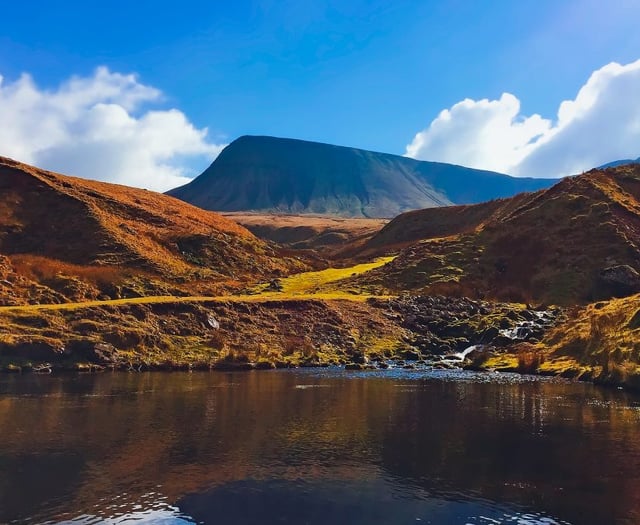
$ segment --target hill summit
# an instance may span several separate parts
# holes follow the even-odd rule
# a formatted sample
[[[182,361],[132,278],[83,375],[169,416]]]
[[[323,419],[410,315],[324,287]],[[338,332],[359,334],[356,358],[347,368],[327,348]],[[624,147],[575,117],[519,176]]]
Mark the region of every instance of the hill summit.
[[[348,217],[392,217],[409,210],[461,204],[471,204],[548,187],[556,181],[549,179],[517,178],[494,172],[478,170],[444,163],[420,161],[406,157],[308,141],[261,136],[243,136],[229,144],[207,170],[187,185],[171,190],[168,194],[205,209],[220,211],[251,211],[305,214],[324,214]]]

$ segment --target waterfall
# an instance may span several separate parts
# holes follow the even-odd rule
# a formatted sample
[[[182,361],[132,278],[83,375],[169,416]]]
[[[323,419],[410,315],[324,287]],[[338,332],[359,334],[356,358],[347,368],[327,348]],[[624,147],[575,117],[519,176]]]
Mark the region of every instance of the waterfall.
[[[480,347],[482,345],[473,345],[469,347],[468,347],[463,351],[459,353],[452,354],[449,358],[454,358],[460,361],[463,361],[466,357],[468,355],[472,352]]]

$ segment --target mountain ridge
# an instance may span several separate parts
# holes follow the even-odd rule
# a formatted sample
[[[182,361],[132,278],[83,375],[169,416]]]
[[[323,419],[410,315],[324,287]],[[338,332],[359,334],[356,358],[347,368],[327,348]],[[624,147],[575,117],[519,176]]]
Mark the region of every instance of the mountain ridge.
[[[204,208],[219,211],[248,211],[302,214],[323,214],[352,217],[388,218],[409,210],[456,204],[469,204],[508,196],[525,191],[534,191],[552,184],[555,179],[526,179],[444,163],[421,161],[402,156],[297,139],[245,135],[230,143],[202,174],[186,185],[170,190],[168,194]]]

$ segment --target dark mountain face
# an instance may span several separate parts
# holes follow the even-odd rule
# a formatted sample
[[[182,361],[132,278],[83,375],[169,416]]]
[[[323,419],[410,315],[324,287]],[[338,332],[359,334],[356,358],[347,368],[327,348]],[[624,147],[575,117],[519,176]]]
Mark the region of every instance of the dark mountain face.
[[[400,156],[300,140],[253,136],[243,136],[228,145],[209,168],[187,185],[171,190],[168,194],[205,209],[224,211],[248,211],[326,214],[354,217],[392,217],[409,210],[459,204],[476,203],[525,191],[532,191],[550,186],[556,180],[546,179],[516,178],[493,172],[477,170],[449,164],[419,161]]]

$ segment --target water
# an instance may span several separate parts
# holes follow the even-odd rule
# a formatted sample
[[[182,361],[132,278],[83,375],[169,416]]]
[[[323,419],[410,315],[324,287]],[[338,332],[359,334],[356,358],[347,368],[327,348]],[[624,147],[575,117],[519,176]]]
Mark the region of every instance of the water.
[[[303,370],[238,373],[122,373],[61,377],[0,375],[0,523],[98,523],[327,524],[436,524],[599,525],[640,523],[640,399],[620,391],[601,389],[588,385],[527,377],[456,372]]]

